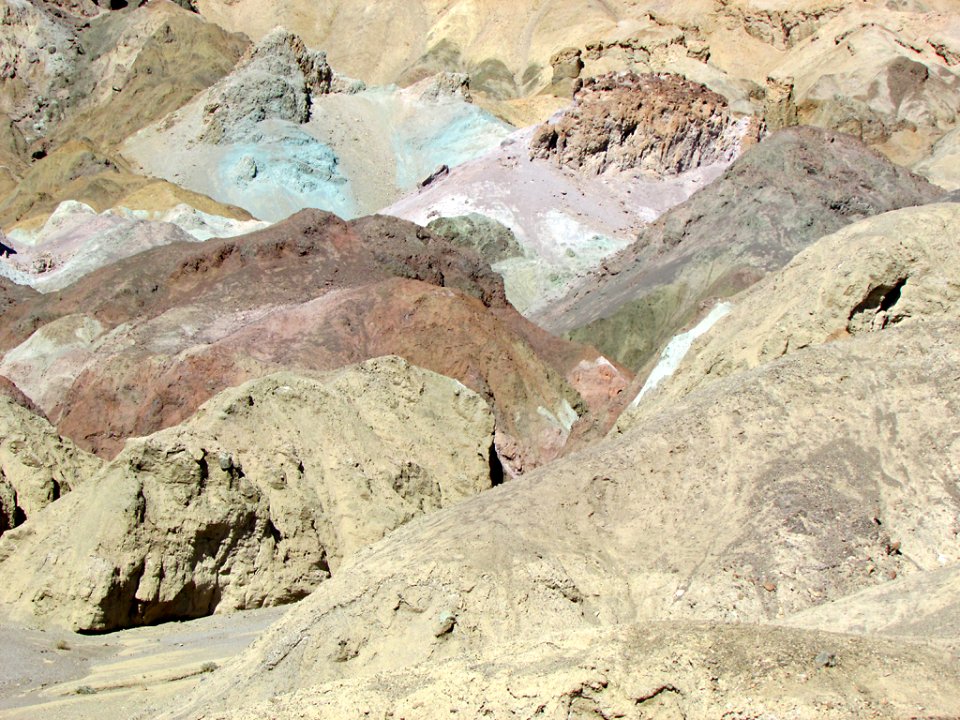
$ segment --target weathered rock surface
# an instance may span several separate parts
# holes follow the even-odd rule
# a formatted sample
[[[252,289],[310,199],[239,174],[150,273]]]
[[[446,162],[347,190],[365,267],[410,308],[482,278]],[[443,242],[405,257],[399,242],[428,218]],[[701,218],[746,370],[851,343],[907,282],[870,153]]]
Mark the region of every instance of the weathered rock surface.
[[[624,633],[632,623],[654,620],[775,623],[798,612],[883,584],[896,574],[908,577],[960,562],[954,478],[959,437],[956,420],[960,372],[956,319],[899,325],[793,353],[775,362],[719,380],[660,410],[618,436],[423,521],[413,522],[351,558],[334,578],[297,606],[252,649],[208,683],[196,705],[179,708],[175,715],[192,717],[242,707],[281,693],[302,690],[319,697],[342,681],[373,698],[379,696],[383,676],[413,668],[440,673],[446,661],[484,664],[503,656],[501,642],[536,648],[555,633]],[[934,689],[958,673],[956,657],[913,663],[920,686],[898,686],[903,698],[932,697],[944,715],[957,712],[955,693]],[[887,651],[814,649],[823,636],[808,635],[800,654],[816,667],[816,655],[826,650],[845,662],[893,662]],[[683,688],[674,699],[689,709],[695,698],[727,698],[755,715],[767,706],[755,696],[743,697],[721,680],[717,696]],[[872,685],[863,695],[842,691],[838,717],[856,708],[881,710],[888,692]],[[460,684],[462,703],[479,703],[493,683],[479,676],[475,684]],[[818,714],[817,696],[791,697],[789,708],[811,718]],[[529,690],[542,703],[560,701],[565,689]],[[606,683],[611,693],[627,692],[627,679]],[[722,637],[763,631],[734,627],[720,632]],[[670,670],[659,685],[688,683]],[[343,646],[351,649],[349,662],[331,662]],[[444,634],[437,634],[440,620],[455,618]]]
[[[602,268],[575,286],[567,296],[534,318],[545,327],[598,347],[604,354],[637,369],[644,365],[671,336],[694,319],[705,300],[731,295],[756,281],[763,273],[783,266],[799,251],[822,236],[856,220],[901,207],[935,201],[944,191],[895,165],[849,136],[806,127],[780,131],[745,153],[719,179],[642,230],[634,244],[606,262]]]
[[[229,73],[249,46],[249,40],[241,35],[230,33],[192,13],[166,2],[149,2],[122,13],[103,13],[81,26],[76,39],[83,52],[71,92],[71,104],[61,122],[49,128],[45,136],[47,144],[53,147],[74,138],[84,137],[103,150],[111,150],[131,134],[175,110]]]
[[[366,678],[335,681],[231,709],[210,706],[202,715],[213,720],[247,720],[267,716],[281,720],[335,718],[359,716],[445,718],[454,711],[471,716],[569,718],[620,717],[638,720],[645,718],[711,718],[736,713],[735,717],[792,717],[806,720],[847,718],[863,712],[887,719],[910,714],[916,705],[950,714],[957,707],[948,688],[957,681],[956,669],[946,655],[912,641],[870,639],[769,627],[673,622],[551,634],[523,643],[506,643],[479,664],[458,657],[376,675],[376,682]],[[827,647],[839,665],[826,667],[815,662]]]
[[[267,119],[279,119],[303,125],[310,119],[311,97],[328,93],[345,81],[335,82],[335,76],[322,51],[309,51],[299,37],[279,27],[269,34],[249,51],[230,75],[212,90],[205,108],[203,141],[219,143],[250,139],[258,123]]]
[[[782,271],[772,274],[736,298],[733,310],[691,348],[686,360],[661,388],[661,397],[642,400],[635,412],[647,412],[648,402],[655,406],[670,402],[704,384],[808,347],[866,333],[882,332],[897,324],[907,325],[952,317],[960,303],[960,289],[954,279],[960,271],[960,252],[955,239],[960,230],[960,204],[946,203],[903,209],[858,222],[818,241],[795,257]]]
[[[939,186],[952,191],[960,190],[960,126],[946,134],[932,147],[930,156],[915,166],[914,170]]]
[[[281,372],[216,395],[183,425],[129,443],[117,458],[78,490],[3,539],[0,549],[5,580],[1,600],[17,614],[86,631],[100,631],[293,601],[306,595],[339,568],[342,558],[411,519],[490,488],[494,417],[482,399],[458,382],[412,366],[398,358],[386,356],[315,379]]]
[[[444,217],[433,220],[426,226],[429,230],[455,244],[475,250],[490,265],[510,258],[523,256],[524,252],[513,233],[502,223],[478,213],[472,213],[464,216]]]
[[[19,134],[31,142],[60,120],[71,95],[71,89],[80,55],[80,50],[75,31],[69,22],[57,16],[41,3],[5,1],[0,6],[0,113],[13,121]]]
[[[94,456],[75,447],[73,443],[61,437],[53,426],[32,407],[32,403],[7,378],[2,378],[3,388],[0,392],[0,535],[18,526],[52,502],[79,486],[99,469],[101,461]]]
[[[574,105],[558,118],[541,126],[531,140],[531,157],[553,158],[562,165],[599,174],[612,166],[622,170],[638,168],[655,175],[676,175],[696,167],[735,157],[744,145],[757,140],[760,129],[756,122],[751,129],[749,120],[739,121],[731,115],[724,98],[703,86],[675,75],[638,74],[622,72],[587,79],[574,96]]]

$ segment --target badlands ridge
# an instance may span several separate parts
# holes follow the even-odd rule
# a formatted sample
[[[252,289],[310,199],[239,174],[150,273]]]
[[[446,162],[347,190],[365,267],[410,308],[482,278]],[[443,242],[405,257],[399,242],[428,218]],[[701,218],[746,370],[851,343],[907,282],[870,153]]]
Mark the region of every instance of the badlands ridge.
[[[0,643],[0,718],[810,718],[960,718],[960,7],[952,0],[434,1],[252,0],[0,0]]]

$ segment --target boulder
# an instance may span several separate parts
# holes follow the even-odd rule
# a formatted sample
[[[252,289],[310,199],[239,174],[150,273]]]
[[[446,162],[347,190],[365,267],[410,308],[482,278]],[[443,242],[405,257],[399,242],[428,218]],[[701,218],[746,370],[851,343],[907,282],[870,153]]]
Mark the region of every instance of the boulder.
[[[436,218],[427,225],[428,229],[440,236],[457,245],[475,250],[488,263],[492,264],[514,257],[522,257],[524,253],[513,232],[506,226],[494,219],[478,213],[472,213],[461,216]]]

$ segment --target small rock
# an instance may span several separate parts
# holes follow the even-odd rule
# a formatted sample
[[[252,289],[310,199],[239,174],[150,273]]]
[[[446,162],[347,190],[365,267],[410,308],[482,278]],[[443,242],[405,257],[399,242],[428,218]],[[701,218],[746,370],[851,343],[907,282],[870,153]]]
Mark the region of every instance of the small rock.
[[[434,637],[440,637],[451,632],[455,627],[457,619],[454,613],[448,611],[441,614],[434,629]]]
[[[822,667],[834,667],[839,663],[836,654],[825,651],[821,651],[815,658],[815,665]]]

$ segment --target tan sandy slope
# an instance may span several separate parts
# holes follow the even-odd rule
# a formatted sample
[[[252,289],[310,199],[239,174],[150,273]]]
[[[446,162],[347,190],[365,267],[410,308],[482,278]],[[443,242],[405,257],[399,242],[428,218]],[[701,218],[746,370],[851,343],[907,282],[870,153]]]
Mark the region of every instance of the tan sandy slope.
[[[950,312],[960,303],[960,291],[953,277],[960,266],[960,252],[955,239],[960,231],[960,203],[944,203],[898,210],[850,225],[824,238],[797,255],[789,265],[736,297],[734,310],[695,345],[675,375],[663,384],[659,394],[643,401],[633,413],[641,414],[665,405],[703,385],[813,345],[881,330],[894,325],[921,323]]]
[[[448,658],[485,663],[503,655],[502,642],[517,642],[532,648],[555,632],[626,632],[629,624],[654,620],[775,622],[794,613],[885,583],[896,575],[926,572],[960,561],[954,481],[959,438],[955,424],[960,368],[955,320],[902,326],[799,352],[769,365],[717,382],[649,418],[626,433],[458,506],[406,527],[357,555],[212,683],[187,718],[216,709],[241,708],[272,695],[349,679],[374,698],[384,697],[379,673],[395,673],[413,665],[439,673]],[[931,684],[951,687],[956,658],[947,663],[915,661],[910,665],[924,680],[897,687],[915,702],[949,715],[958,711],[956,694],[931,692]],[[564,691],[532,680],[514,687],[514,695],[550,704]],[[760,713],[765,701],[748,690],[721,697],[742,712]],[[462,703],[478,705],[495,686],[481,676],[461,691]],[[879,713],[890,692],[865,685],[855,701]],[[816,717],[817,697],[791,700],[804,717]],[[683,685],[678,669],[664,678],[664,684]],[[856,705],[847,697],[838,716],[849,716]],[[349,660],[335,662],[346,647]]]

